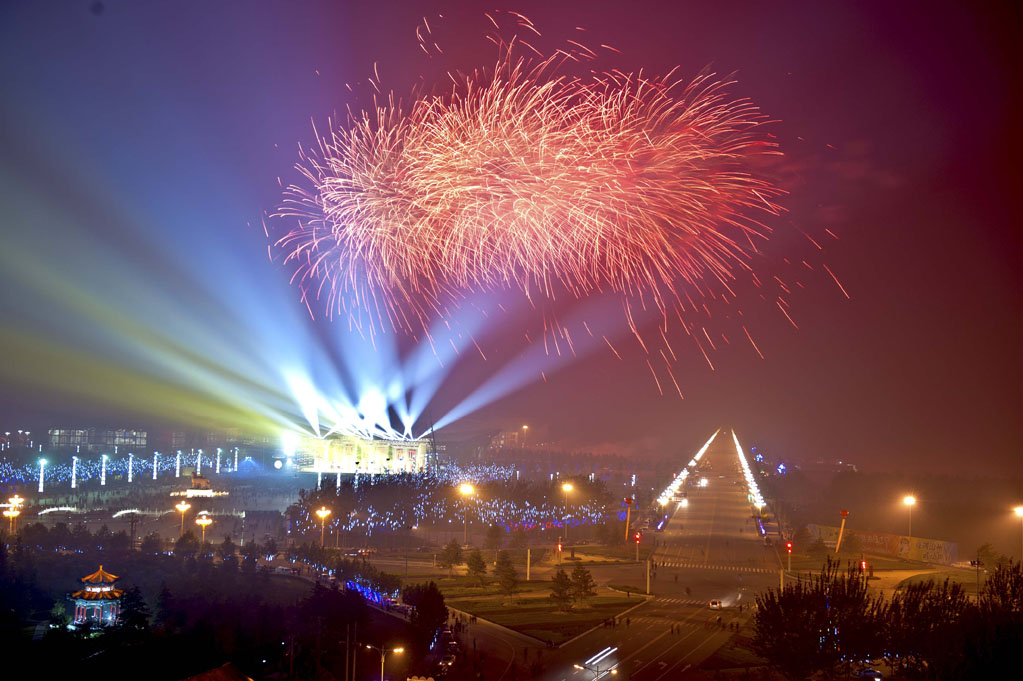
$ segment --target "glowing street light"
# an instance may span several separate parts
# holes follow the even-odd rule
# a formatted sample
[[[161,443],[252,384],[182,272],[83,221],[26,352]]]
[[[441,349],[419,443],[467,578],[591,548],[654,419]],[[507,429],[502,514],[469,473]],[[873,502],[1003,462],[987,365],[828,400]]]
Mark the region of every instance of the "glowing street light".
[[[44,475],[45,467],[47,463],[46,459],[39,459],[40,469],[38,491],[41,495],[44,491]]]
[[[77,484],[77,467],[78,457],[73,455],[72,460],[72,467],[71,488],[76,490]]]
[[[182,501],[175,505],[175,507],[181,514],[181,527],[179,536],[183,536],[183,532],[184,520],[185,512],[189,509],[191,505],[184,501]]]
[[[213,520],[208,515],[203,514],[196,518],[195,523],[201,527],[202,531],[202,545],[205,546],[205,532],[208,525],[212,524]]]
[[[128,469],[128,483],[132,483],[133,479],[133,453],[129,452]]]
[[[108,459],[108,455],[103,454],[101,458],[101,474],[100,478],[101,482],[101,486],[105,486],[106,474],[106,463]]]
[[[377,650],[381,657],[381,664],[380,681],[384,681],[384,670],[386,655],[390,653],[400,654],[404,652],[404,648],[400,647],[389,649],[384,647],[369,645],[371,644],[364,644],[367,649]]]
[[[3,510],[3,515],[9,519],[9,532],[12,536],[14,534],[15,520],[20,515],[21,511],[14,507]]]
[[[522,428],[523,435],[522,438],[522,444],[523,448],[525,448],[526,442],[526,437],[528,434],[529,426],[527,425],[523,425]]]
[[[913,507],[916,503],[916,498],[911,495],[906,495],[903,500],[904,505],[908,506],[909,515],[908,534],[909,538],[912,538],[912,511]]]
[[[176,454],[175,473],[175,478],[179,478],[180,476],[181,452],[181,450],[177,450]]]
[[[475,488],[468,482],[459,484],[458,492],[464,497],[472,497],[475,493]],[[467,499],[464,503],[464,525],[463,544],[467,544],[468,514],[468,502]]]
[[[568,520],[568,495],[574,488],[570,482],[566,482],[562,484],[561,488],[564,494],[565,502],[565,510],[566,516],[564,534],[565,541],[567,542],[568,536],[567,537],[569,523]]]
[[[325,522],[327,517],[331,515],[332,511],[323,506],[314,513],[321,519],[321,548],[325,547],[324,546],[324,542]]]

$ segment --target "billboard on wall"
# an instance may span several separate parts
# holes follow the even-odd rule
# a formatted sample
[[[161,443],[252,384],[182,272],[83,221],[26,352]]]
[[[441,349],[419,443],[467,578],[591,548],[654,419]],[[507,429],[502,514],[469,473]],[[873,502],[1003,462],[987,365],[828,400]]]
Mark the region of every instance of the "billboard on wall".
[[[844,534],[856,536],[865,552],[874,554],[887,555],[906,559],[939,564],[951,564],[958,561],[958,547],[957,543],[931,539],[846,529]],[[839,528],[834,526],[827,526],[810,524],[808,529],[812,537],[819,538],[826,543],[834,545],[837,540]]]

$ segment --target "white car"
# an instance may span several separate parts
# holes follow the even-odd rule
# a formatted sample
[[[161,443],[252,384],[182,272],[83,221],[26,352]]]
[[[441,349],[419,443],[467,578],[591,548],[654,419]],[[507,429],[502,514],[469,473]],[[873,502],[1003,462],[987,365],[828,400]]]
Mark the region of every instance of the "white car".
[[[709,603],[709,608],[713,610],[718,610],[722,609],[723,605],[721,600],[717,599],[712,599]]]

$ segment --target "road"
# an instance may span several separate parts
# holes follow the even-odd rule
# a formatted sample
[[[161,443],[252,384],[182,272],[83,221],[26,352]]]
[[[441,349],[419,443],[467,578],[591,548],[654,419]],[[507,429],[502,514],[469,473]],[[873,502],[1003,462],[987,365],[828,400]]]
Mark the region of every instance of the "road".
[[[653,681],[682,678],[727,642],[731,634],[726,625],[739,618],[746,618],[755,593],[778,583],[780,562],[774,547],[767,547],[756,532],[730,433],[723,430],[703,457],[695,479],[707,478],[707,487],[688,487],[688,505],[677,507],[664,533],[652,533],[658,543],[654,556],[656,571],[650,589],[657,595],[626,615],[627,619],[613,628],[601,627],[548,655],[546,681],[594,679],[594,673],[573,668],[606,648],[617,647],[617,652],[600,661],[599,670],[618,664],[618,679]],[[614,581],[616,568],[593,568],[594,577],[603,582]],[[723,610],[710,610],[709,603],[713,598],[723,602]],[[628,583],[637,583],[634,566]]]

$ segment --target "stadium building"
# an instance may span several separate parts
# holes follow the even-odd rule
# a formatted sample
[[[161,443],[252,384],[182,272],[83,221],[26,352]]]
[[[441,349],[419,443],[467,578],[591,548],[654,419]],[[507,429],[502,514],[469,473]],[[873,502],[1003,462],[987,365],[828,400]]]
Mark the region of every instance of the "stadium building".
[[[349,434],[335,434],[322,439],[310,436],[300,437],[296,443],[291,463],[301,471],[328,474],[389,474],[422,472],[431,466],[429,441],[425,439],[399,439],[367,438]]]

